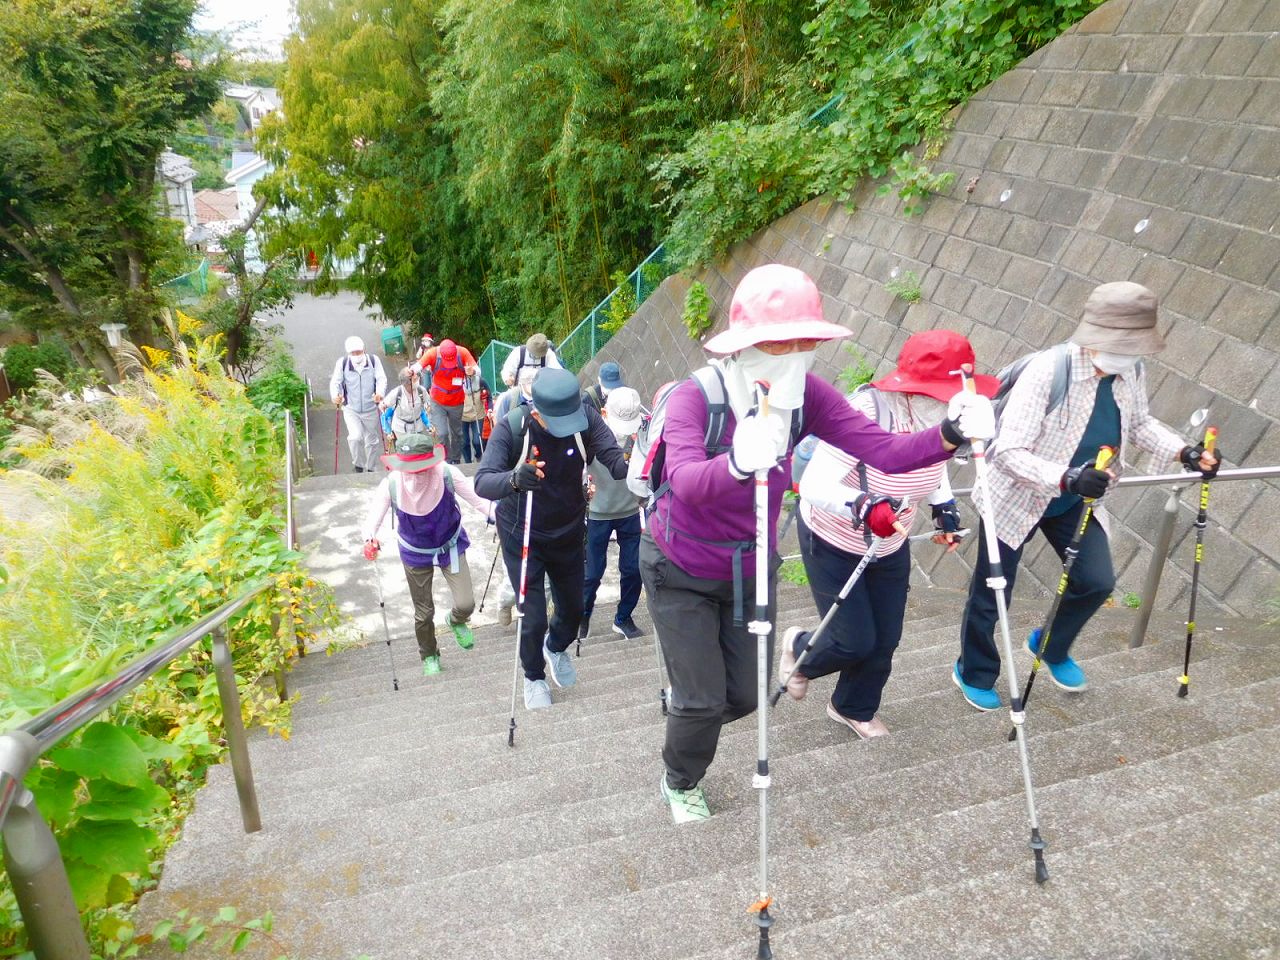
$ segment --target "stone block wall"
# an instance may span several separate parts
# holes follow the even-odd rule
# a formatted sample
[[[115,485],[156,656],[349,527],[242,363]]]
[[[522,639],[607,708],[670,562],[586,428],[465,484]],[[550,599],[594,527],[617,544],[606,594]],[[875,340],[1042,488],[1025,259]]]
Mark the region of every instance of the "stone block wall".
[[[714,301],[719,330],[736,281],[750,268],[772,260],[792,264],[813,275],[824,295],[826,317],[850,327],[852,346],[885,373],[910,333],[943,326],[965,333],[974,344],[981,367],[991,371],[1022,354],[1070,338],[1089,290],[1100,282],[1131,278],[1157,292],[1169,348],[1148,366],[1153,413],[1181,433],[1194,409],[1208,406],[1229,465],[1280,465],[1280,2],[1264,0],[1109,0],[1068,32],[984,89],[955,114],[953,129],[932,169],[957,174],[949,193],[931,199],[922,215],[907,218],[896,196],[877,197],[874,183],[859,191],[852,209],[824,200],[810,202],[731,250],[722,262],[698,275]],[[1240,481],[1214,487],[1201,596],[1226,611],[1257,616],[1265,600],[1280,596],[1280,482]],[[704,353],[680,323],[687,280],[676,276],[665,283],[597,358],[617,360],[647,399],[656,387],[703,362]],[[1109,496],[1119,594],[1139,589],[1152,554],[1151,542],[1166,492],[1148,488]],[[1158,604],[1179,607],[1187,601],[1194,487],[1187,488]],[[1022,592],[1043,591],[1057,579],[1057,559],[1036,539],[1028,547]],[[934,582],[961,584],[968,577],[963,564],[919,550],[919,559]],[[818,369],[832,377],[855,360],[844,348],[832,345],[821,350]],[[920,301],[909,305],[884,285],[909,271],[920,277]],[[1126,450],[1129,471],[1172,472]]]

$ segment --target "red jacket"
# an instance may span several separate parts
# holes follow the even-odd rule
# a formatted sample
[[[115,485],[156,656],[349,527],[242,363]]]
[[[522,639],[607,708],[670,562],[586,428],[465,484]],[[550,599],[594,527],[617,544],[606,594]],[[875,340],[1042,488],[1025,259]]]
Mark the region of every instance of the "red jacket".
[[[465,397],[463,386],[465,367],[476,364],[474,357],[465,347],[456,346],[457,352],[452,362],[439,356],[439,347],[434,347],[425,352],[420,362],[420,367],[424,373],[430,371],[430,394],[432,399],[443,406],[459,406],[463,404]]]

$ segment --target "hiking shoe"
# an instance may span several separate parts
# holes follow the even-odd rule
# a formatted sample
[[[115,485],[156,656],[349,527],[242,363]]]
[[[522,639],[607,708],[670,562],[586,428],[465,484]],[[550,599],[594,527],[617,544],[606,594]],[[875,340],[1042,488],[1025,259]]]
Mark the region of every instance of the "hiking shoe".
[[[424,657],[423,664],[423,676],[429,676],[438,675],[442,670],[439,655]]]
[[[612,631],[620,635],[629,640],[633,640],[641,637],[645,634],[639,629],[632,618],[629,617],[620,622],[615,622],[612,626]]]
[[[833,702],[829,702],[826,708],[827,715],[833,720],[850,728],[862,741],[886,736],[890,733],[887,728],[876,714],[870,721],[859,721],[841,714],[835,707]]]
[[[458,645],[462,650],[469,650],[473,648],[474,644],[474,636],[471,629],[467,623],[451,623],[450,625]]]
[[[550,689],[545,679],[533,680],[526,677],[524,681],[524,702],[527,710],[548,709],[552,704]]]
[[[711,814],[701,787],[695,786],[687,790],[679,790],[668,786],[665,771],[661,778],[662,795],[669,804],[673,819],[676,824],[704,821],[710,818]]]
[[[554,652],[549,649],[544,639],[543,653],[551,682],[556,686],[562,688],[572,686],[576,683],[576,670],[567,652]]]
[[[1069,656],[1059,663],[1052,663],[1042,657],[1040,662],[1048,668],[1051,679],[1059,687],[1070,692],[1081,692],[1087,688],[1087,681],[1084,672],[1074,659]],[[1040,636],[1039,630],[1034,630],[1028,639],[1027,646],[1029,651],[1035,654]]]
[[[982,688],[966,684],[961,677],[957,660],[953,668],[952,679],[966,701],[975,708],[981,711],[987,712],[999,709],[1001,705],[999,694],[992,688]]]
[[[354,466],[354,473],[362,473],[366,470],[361,466]]]
[[[497,617],[497,621],[500,625],[509,626],[512,622],[513,610],[513,606],[500,605]]]
[[[803,631],[798,627],[791,627],[786,630],[782,640],[778,671],[778,679],[780,683],[785,679],[787,694],[796,701],[802,700],[807,693],[809,678],[797,673],[795,669],[797,658],[794,653],[795,641]]]
[[[590,625],[590,617],[585,615],[580,624],[577,636],[578,641],[588,638]]]

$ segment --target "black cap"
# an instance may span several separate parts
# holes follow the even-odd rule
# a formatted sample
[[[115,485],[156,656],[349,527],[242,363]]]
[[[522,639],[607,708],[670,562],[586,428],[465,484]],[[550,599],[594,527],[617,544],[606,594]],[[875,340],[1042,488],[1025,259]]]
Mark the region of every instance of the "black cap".
[[[588,421],[582,406],[577,377],[566,369],[544,368],[535,377],[532,387],[532,399],[533,407],[545,421],[547,430],[555,437],[562,438],[587,429]]]

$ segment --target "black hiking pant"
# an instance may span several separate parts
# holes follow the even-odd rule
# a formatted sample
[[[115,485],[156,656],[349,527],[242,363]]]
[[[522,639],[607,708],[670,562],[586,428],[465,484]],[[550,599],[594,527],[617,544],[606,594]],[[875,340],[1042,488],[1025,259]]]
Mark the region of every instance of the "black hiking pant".
[[[581,528],[573,528],[569,534],[554,540],[531,539],[528,563],[526,594],[520,636],[520,659],[526,678],[533,680],[545,679],[545,664],[542,649],[544,638],[550,651],[563,652],[576,640],[583,613],[584,547]],[[521,574],[522,527],[518,526],[510,535],[500,535],[504,564],[518,600]],[[549,583],[555,612],[548,625],[544,576]]]

